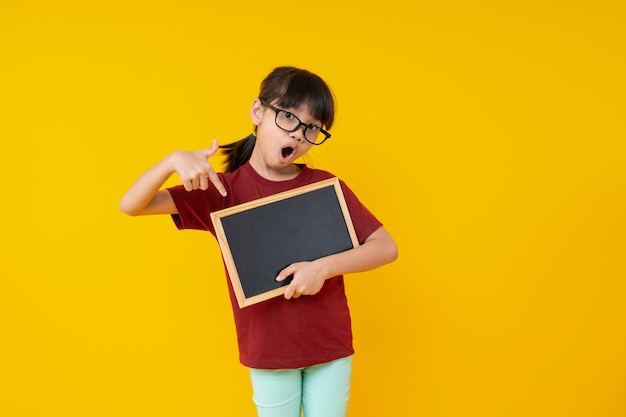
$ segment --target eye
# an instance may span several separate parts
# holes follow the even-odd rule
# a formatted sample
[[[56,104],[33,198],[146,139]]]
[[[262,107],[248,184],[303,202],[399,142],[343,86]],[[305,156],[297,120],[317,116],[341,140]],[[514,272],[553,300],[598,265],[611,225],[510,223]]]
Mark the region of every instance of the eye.
[[[296,118],[297,117],[293,114],[289,112],[285,111],[283,111],[283,114],[286,119],[292,120]]]
[[[307,129],[313,132],[319,132],[320,129],[321,128],[313,124],[309,124],[308,126],[307,124]]]

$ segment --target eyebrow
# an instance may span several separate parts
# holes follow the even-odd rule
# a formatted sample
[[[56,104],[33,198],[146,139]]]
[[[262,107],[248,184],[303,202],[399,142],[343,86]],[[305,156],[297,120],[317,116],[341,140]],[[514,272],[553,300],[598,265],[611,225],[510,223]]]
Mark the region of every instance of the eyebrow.
[[[316,119],[313,115],[312,117],[315,122],[307,122],[305,123],[302,118],[297,115],[292,111],[288,109],[293,109],[297,111],[300,109],[294,107],[290,107],[287,109],[282,108],[280,108],[266,101],[262,100],[261,99],[261,103],[271,107],[271,108],[279,110],[285,112],[293,114],[296,117],[303,123],[308,125],[309,124],[315,125],[316,127],[321,128],[323,127],[323,123],[318,119]]]

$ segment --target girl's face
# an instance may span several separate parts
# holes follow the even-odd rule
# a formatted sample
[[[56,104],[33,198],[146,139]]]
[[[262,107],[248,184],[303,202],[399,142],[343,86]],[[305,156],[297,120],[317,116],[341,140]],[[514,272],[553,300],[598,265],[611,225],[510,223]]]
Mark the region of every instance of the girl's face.
[[[259,99],[255,99],[251,109],[251,118],[256,127],[256,134],[257,138],[250,162],[257,172],[269,179],[284,179],[288,176],[296,176],[299,169],[292,163],[310,150],[313,145],[304,139],[304,126],[300,126],[293,132],[288,132],[280,128],[276,123],[277,112],[269,107],[262,104]],[[277,107],[275,103],[270,103],[277,109],[286,111],[297,117],[302,123],[320,126],[321,122],[313,118],[310,113],[307,105],[302,105],[296,108],[285,108]]]

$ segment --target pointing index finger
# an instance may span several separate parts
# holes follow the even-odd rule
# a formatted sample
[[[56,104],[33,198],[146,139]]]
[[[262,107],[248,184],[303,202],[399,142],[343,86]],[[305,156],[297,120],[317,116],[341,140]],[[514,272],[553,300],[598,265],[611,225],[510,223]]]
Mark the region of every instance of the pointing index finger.
[[[212,184],[215,186],[218,191],[222,196],[226,196],[227,192],[219,177],[215,171],[211,170],[207,175]]]

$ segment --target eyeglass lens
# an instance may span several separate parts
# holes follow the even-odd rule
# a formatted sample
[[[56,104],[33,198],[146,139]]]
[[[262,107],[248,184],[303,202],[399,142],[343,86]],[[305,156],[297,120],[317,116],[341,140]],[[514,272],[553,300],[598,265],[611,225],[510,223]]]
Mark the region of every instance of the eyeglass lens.
[[[282,129],[290,132],[294,131],[302,125],[305,125],[305,136],[308,141],[314,144],[321,143],[326,138],[320,134],[320,128],[312,124],[306,124],[302,122],[294,115],[292,113],[281,110],[277,111],[276,120],[276,124]]]

